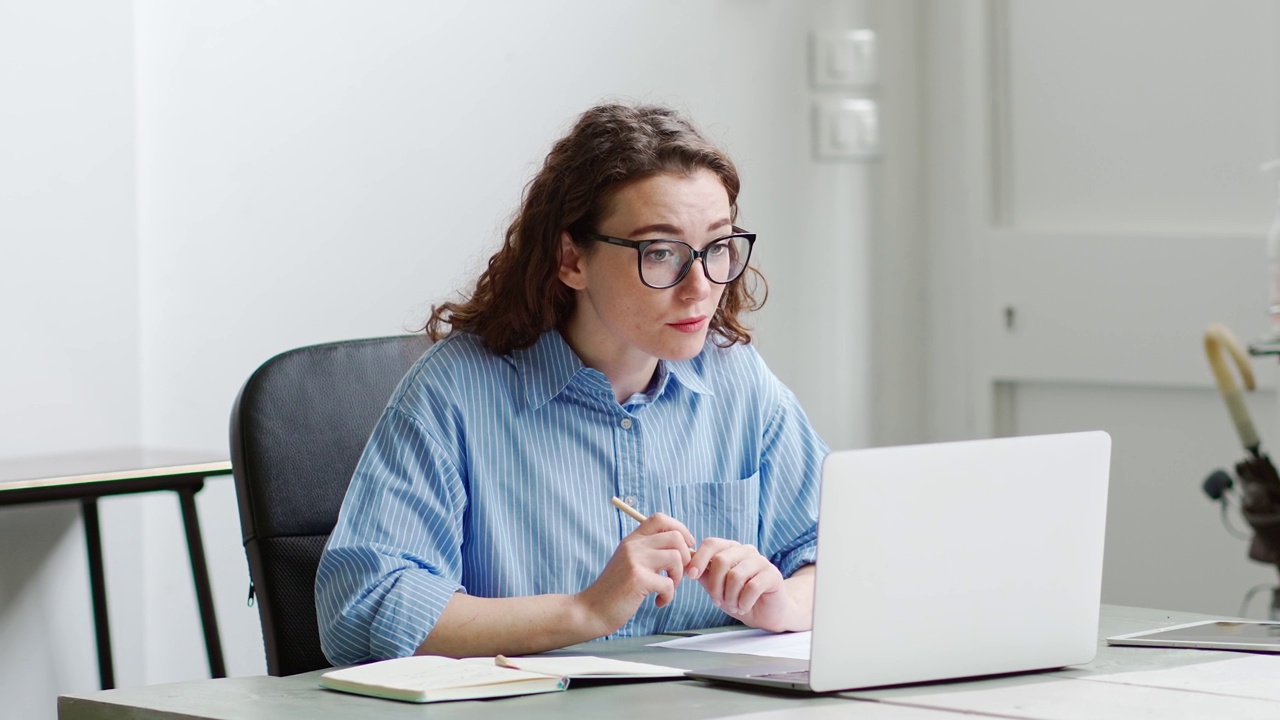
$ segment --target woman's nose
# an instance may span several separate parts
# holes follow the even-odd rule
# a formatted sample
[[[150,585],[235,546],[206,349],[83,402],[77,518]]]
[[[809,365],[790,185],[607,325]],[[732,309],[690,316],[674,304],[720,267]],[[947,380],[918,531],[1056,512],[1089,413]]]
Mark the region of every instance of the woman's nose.
[[[710,293],[711,285],[703,257],[694,260],[692,265],[677,287],[680,291],[682,296],[688,299],[697,300],[703,299]]]

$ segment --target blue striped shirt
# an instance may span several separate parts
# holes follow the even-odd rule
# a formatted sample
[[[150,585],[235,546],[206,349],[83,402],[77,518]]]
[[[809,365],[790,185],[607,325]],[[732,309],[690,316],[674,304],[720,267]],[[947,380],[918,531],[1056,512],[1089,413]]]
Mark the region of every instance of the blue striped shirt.
[[[580,592],[597,578],[622,538],[634,530],[637,523],[609,504],[615,494],[646,514],[663,512],[685,523],[697,541],[716,536],[754,545],[787,576],[815,557],[818,478],[826,447],[809,424],[795,398],[750,346],[719,348],[710,342],[689,361],[661,362],[649,388],[619,404],[605,375],[584,365],[557,331],[550,331],[530,347],[499,356],[489,352],[475,335],[460,332],[432,346],[408,373],[391,398],[362,455],[317,572],[316,594],[320,636],[325,654],[335,665],[409,655],[421,644],[456,591],[489,598]],[[614,636],[641,635],[731,623],[695,582],[678,587],[674,602],[661,610],[648,600]]]

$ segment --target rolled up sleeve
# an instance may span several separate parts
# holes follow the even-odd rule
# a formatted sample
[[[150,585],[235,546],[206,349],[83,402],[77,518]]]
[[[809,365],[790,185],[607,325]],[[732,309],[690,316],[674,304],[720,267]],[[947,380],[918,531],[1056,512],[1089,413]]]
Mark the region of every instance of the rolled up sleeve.
[[[771,561],[786,578],[803,566],[816,561],[818,495],[822,462],[829,450],[809,423],[794,395],[778,382],[778,402],[765,428],[760,470],[761,484],[761,547],[766,548]]]
[[[385,412],[374,431],[356,468],[336,525],[320,561],[316,579],[316,609],[322,648],[329,661],[337,665],[410,655],[420,646],[461,584],[461,550],[466,499],[462,479],[448,453],[412,418],[391,407]]]

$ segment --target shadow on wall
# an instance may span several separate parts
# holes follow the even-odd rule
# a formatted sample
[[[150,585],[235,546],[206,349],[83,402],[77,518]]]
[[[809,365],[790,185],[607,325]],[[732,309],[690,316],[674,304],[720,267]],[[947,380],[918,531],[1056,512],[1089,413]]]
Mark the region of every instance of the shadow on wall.
[[[44,505],[0,509],[0,607],[9,607],[18,602],[21,593],[35,586],[41,572],[67,533],[73,530],[82,535],[79,519],[79,506],[72,504],[55,506]]]

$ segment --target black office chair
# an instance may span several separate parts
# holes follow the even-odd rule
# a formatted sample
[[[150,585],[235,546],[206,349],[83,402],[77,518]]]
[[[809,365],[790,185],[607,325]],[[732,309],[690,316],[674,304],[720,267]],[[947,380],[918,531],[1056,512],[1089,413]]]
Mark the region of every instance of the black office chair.
[[[249,377],[236,399],[231,415],[230,448],[243,536],[251,578],[250,597],[256,595],[264,639],[268,672],[279,677],[330,666],[320,647],[314,597],[315,576],[322,550],[335,524],[342,501],[361,452],[392,391],[414,361],[431,345],[423,334],[328,343],[291,350],[269,359]]]

